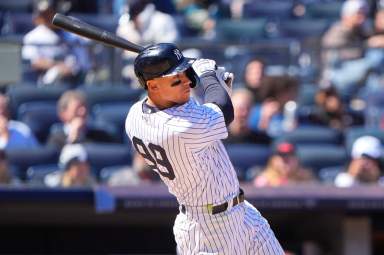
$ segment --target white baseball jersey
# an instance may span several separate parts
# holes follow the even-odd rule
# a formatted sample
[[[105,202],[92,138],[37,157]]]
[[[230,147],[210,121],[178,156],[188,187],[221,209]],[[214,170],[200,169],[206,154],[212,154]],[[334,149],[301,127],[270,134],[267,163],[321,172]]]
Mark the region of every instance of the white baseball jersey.
[[[239,190],[239,185],[236,173],[231,163],[220,139],[226,138],[228,134],[223,115],[219,107],[214,104],[200,105],[191,98],[187,103],[161,111],[155,111],[149,107],[144,107],[149,113],[143,111],[143,100],[132,106],[126,121],[126,130],[135,148],[139,151],[167,185],[171,194],[175,195],[179,203],[192,206],[200,206],[210,204],[218,204],[237,194]]]
[[[134,104],[129,111],[125,125],[126,131],[136,149],[146,160],[153,170],[157,172],[168,187],[170,193],[174,194],[180,204],[184,205],[186,209],[185,213],[180,212],[175,221],[174,232],[179,254],[283,254],[282,250],[267,222],[252,205],[245,203],[232,207],[230,202],[228,208],[225,212],[213,215],[209,213],[206,206],[210,204],[217,205],[231,201],[239,192],[239,184],[236,173],[231,163],[221,140],[227,137],[228,133],[223,114],[218,106],[212,103],[200,104],[191,98],[187,103],[163,110],[154,109],[145,104],[145,99]]]

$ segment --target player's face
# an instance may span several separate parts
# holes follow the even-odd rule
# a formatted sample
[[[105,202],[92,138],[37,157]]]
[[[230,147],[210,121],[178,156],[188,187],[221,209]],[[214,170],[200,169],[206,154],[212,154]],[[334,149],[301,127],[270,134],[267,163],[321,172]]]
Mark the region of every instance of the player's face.
[[[182,104],[186,103],[190,97],[190,87],[191,81],[184,72],[173,75],[156,78],[152,80],[148,81],[148,93],[151,100],[155,102],[156,106],[160,108],[166,108],[171,107],[175,105]]]

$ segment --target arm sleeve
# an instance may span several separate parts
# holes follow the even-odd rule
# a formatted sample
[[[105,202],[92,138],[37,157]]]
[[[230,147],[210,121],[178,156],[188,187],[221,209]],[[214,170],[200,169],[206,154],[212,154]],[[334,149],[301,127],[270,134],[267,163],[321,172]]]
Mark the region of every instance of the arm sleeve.
[[[220,84],[216,76],[215,72],[209,72],[201,76],[200,78],[204,91],[204,103],[213,103],[217,105],[223,113],[225,122],[227,126],[233,121],[234,117],[234,111],[232,103],[230,97],[224,88]]]

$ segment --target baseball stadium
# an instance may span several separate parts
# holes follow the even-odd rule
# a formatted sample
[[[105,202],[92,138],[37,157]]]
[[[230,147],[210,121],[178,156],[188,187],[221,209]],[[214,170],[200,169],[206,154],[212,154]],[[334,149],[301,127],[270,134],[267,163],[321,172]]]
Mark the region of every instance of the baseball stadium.
[[[0,254],[124,254],[307,255],[383,255],[384,248],[384,0],[0,0]]]

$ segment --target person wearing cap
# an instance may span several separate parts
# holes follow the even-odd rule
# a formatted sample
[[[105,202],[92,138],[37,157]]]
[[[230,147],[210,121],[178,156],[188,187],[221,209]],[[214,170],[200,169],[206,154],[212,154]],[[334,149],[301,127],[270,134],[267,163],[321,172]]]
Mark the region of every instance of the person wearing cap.
[[[276,145],[274,152],[269,159],[267,165],[263,171],[258,175],[254,178],[253,182],[254,186],[259,187],[273,187],[291,185],[296,184],[310,184],[316,182],[316,179],[311,171],[302,167],[296,154],[296,148],[294,144],[287,142],[281,142]]]
[[[169,192],[175,196],[179,205],[179,212],[174,223],[173,232],[177,246],[175,253],[180,254],[264,254],[267,249],[269,254],[284,255],[283,250],[267,221],[254,206],[247,202],[244,192],[241,188],[237,175],[222,141],[228,137],[228,128],[234,117],[234,111],[230,95],[234,75],[216,66],[215,60],[202,58],[194,60],[186,58],[173,43],[160,43],[146,47],[136,58],[134,65],[136,75],[140,84],[147,91],[147,96],[135,103],[130,109],[125,122],[125,130],[135,149],[146,161],[153,171],[157,172],[162,181],[167,185]],[[191,89],[199,85],[204,92],[203,103],[198,103],[191,95]],[[195,235],[199,238],[190,238]]]
[[[353,93],[353,89],[364,79],[368,67],[364,57],[364,49],[368,38],[371,32],[365,26],[369,9],[368,3],[364,0],[348,0],[343,3],[341,10],[341,16],[340,20],[332,25],[324,34],[321,41],[322,51],[323,73],[321,78],[325,81],[329,81],[335,85],[338,89],[342,89],[349,93]]]
[[[60,171],[50,174],[45,177],[45,182],[46,186],[53,187],[91,187],[97,183],[91,174],[90,167],[86,150],[84,146],[80,144],[70,144],[65,146],[64,146],[60,154],[59,161],[59,165]]]
[[[48,85],[60,83],[77,83],[81,82],[83,77],[90,67],[91,62],[85,45],[87,41],[67,32],[60,30],[53,26],[51,22],[55,12],[52,2],[47,0],[36,1],[35,13],[33,21],[36,26],[23,37],[23,45],[21,53],[23,60],[28,68],[24,72],[24,79],[30,82],[36,82],[40,85]]]
[[[335,181],[335,185],[339,187],[348,187],[362,185],[374,185],[378,184],[383,183],[382,178],[382,166],[380,161],[383,155],[383,150],[381,142],[379,139],[373,136],[362,136],[355,140],[352,147],[351,155],[351,159],[345,172],[340,173],[336,176]]]

